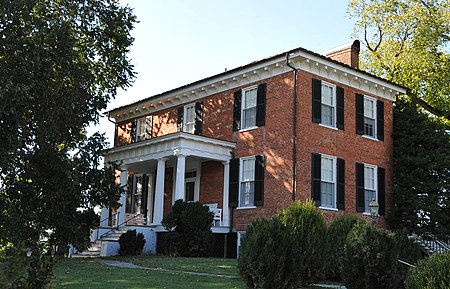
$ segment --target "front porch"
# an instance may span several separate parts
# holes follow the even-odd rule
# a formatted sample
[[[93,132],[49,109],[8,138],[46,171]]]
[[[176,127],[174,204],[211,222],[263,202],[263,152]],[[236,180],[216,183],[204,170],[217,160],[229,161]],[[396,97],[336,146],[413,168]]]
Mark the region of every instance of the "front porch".
[[[120,175],[120,184],[124,189],[120,199],[121,206],[117,209],[111,208],[103,208],[100,227],[149,227],[158,232],[164,230],[161,224],[162,219],[170,210],[175,201],[180,199],[186,201],[199,201],[208,205],[214,214],[213,233],[225,233],[230,232],[229,190],[228,186],[229,172],[229,162],[235,143],[220,140],[181,132],[179,132],[111,149],[105,155],[105,163],[117,161],[122,163]]]

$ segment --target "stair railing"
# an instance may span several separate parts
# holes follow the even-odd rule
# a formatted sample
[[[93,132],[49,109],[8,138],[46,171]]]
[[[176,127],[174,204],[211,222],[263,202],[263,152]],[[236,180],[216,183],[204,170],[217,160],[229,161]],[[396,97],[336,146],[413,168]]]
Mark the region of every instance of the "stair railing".
[[[115,219],[114,221],[115,222],[110,225],[117,224],[119,219],[120,213],[119,211],[118,211],[111,214],[111,218],[112,220]],[[96,229],[97,231],[96,236],[96,240],[100,239],[99,238],[99,231],[100,227],[99,225]],[[100,221],[100,225],[101,224],[106,221],[110,219],[110,217],[109,216]]]
[[[117,225],[116,227],[112,228],[106,232],[101,235],[100,238],[100,239],[104,236],[108,234],[114,230],[116,229],[117,231],[119,228],[119,227],[133,220],[134,219],[138,218],[136,217],[141,217],[141,215],[139,214],[137,215],[136,215],[132,217]]]

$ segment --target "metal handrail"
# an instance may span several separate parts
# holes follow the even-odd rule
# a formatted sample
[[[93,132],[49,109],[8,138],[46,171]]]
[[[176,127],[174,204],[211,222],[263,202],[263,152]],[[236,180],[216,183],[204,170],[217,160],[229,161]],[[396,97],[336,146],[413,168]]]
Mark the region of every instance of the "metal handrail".
[[[118,211],[111,214],[111,220],[116,216],[117,216],[116,219],[116,223],[118,223],[118,220],[117,222],[119,215],[120,217],[120,211]],[[97,231],[97,233],[96,240],[100,239],[99,238],[99,230],[101,226],[99,225],[96,229]],[[101,220],[99,224],[100,224],[105,221],[110,219],[110,216],[107,216],[109,217],[102,219],[104,220]]]
[[[138,217],[143,216],[140,214],[138,214],[129,219],[119,224],[114,228],[111,229],[104,233],[100,236],[100,239],[107,234],[111,232],[115,229],[119,230],[117,229],[124,224],[125,224],[130,221],[137,218]],[[142,218],[145,219],[147,218]]]

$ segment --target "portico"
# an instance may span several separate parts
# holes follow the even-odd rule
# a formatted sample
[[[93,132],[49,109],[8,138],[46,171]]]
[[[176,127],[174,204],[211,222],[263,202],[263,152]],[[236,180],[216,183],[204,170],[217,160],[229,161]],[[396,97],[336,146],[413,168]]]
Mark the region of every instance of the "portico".
[[[208,199],[207,186],[200,186],[200,179],[202,163],[207,162],[214,162],[223,166],[223,181],[221,194],[222,224],[223,229],[230,227],[229,191],[228,181],[229,177],[229,162],[235,143],[182,132],[178,132],[124,146],[111,149],[105,153],[105,163],[117,161],[122,163],[120,177],[120,184],[124,189],[120,199],[121,205],[118,210],[118,224],[126,224],[129,219],[133,218],[133,224],[139,223],[147,225],[160,226],[164,215],[167,211],[169,197],[172,205],[178,199],[189,201],[201,201],[205,203],[217,201],[217,198]],[[102,212],[102,221],[110,215],[109,208],[104,208]]]

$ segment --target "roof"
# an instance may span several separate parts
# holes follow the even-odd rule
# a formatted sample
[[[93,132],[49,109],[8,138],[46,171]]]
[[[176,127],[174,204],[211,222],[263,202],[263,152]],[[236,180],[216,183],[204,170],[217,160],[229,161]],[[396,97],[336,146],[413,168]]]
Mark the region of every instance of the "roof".
[[[216,78],[222,77],[228,74],[232,74],[249,68],[257,65],[289,54],[301,52],[306,53],[312,56],[318,57],[322,59],[358,72],[368,76],[398,87],[399,88],[406,91],[407,88],[388,80],[382,78],[367,72],[356,68],[351,67],[351,66],[328,57],[300,47],[294,49],[277,54],[257,61],[252,62],[242,66],[205,78],[164,92],[159,94],[154,95],[132,103],[122,106],[116,108],[105,112],[104,114],[107,115],[116,111],[120,111],[134,106],[138,106],[156,98],[161,98],[167,95],[169,95],[188,88],[192,86],[198,85],[204,82],[210,81]]]

